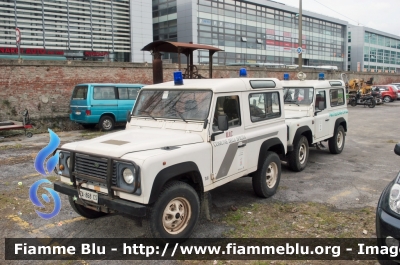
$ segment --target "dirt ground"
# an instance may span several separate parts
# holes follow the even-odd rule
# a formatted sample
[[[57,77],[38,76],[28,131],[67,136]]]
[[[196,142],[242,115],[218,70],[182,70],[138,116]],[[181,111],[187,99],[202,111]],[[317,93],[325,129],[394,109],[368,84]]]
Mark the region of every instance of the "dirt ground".
[[[332,155],[326,150],[311,149],[309,163],[304,171],[298,173],[290,172],[284,164],[279,189],[276,195],[269,199],[260,199],[254,195],[250,178],[242,178],[211,191],[212,201],[212,221],[201,221],[193,236],[202,238],[231,237],[285,237],[289,238],[310,237],[375,237],[375,208],[382,190],[397,175],[400,158],[393,153],[395,143],[400,142],[399,127],[400,100],[371,109],[360,106],[349,108],[349,122],[344,152],[339,155]],[[66,196],[61,195],[62,203],[61,213],[50,220],[41,219],[35,212],[36,207],[30,202],[28,192],[30,185],[43,177],[35,171],[33,162],[39,150],[49,142],[48,134],[36,134],[31,138],[27,138],[22,135],[0,139],[0,209],[3,214],[0,216],[1,238],[30,237],[128,238],[145,236],[139,221],[121,215],[111,215],[98,219],[86,219],[79,216],[70,207]],[[183,263],[196,264],[243,264],[243,261],[110,261],[106,264],[179,264]],[[84,131],[56,132],[63,143],[87,139],[103,134],[95,130]],[[326,264],[320,261],[246,261],[245,264]],[[31,260],[30,264],[104,264],[100,261],[35,262]],[[330,264],[376,264],[376,261],[337,261]],[[0,258],[4,259],[4,239],[0,244]],[[5,261],[9,264],[26,264],[22,261]],[[48,179],[54,182],[58,177],[53,173]]]

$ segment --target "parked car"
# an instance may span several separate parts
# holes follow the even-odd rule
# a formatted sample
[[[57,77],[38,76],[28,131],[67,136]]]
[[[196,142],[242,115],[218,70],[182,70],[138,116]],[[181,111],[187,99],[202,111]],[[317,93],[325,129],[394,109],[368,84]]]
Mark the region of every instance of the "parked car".
[[[399,242],[400,236],[400,171],[394,180],[385,188],[380,197],[377,208],[376,215],[376,226],[377,244],[382,250],[382,247],[388,247],[399,248],[400,240]],[[378,259],[381,264],[398,264],[394,262],[400,262],[400,257],[391,257],[396,261],[388,261],[389,256],[378,256]],[[394,152],[400,156],[400,143],[395,145]]]
[[[400,83],[393,83],[389,85],[395,85],[397,87],[398,91],[397,95],[397,99],[400,99]]]
[[[85,128],[93,128],[97,123],[103,131],[109,131],[113,129],[116,122],[127,122],[127,111],[131,111],[135,103],[138,92],[144,85],[140,84],[80,84],[75,87],[70,102],[70,120],[79,123]]]
[[[398,98],[398,88],[394,85],[380,85],[372,87],[372,90],[377,91],[377,87],[379,89],[384,102],[387,103],[393,101]]]

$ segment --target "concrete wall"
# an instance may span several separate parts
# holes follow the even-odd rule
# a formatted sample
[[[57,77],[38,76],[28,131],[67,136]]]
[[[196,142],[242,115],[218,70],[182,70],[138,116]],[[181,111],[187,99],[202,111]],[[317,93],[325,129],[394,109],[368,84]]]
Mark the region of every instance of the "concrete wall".
[[[99,82],[120,83],[135,83],[152,84],[152,64],[117,63],[68,61],[32,61],[0,60],[0,121],[10,119],[21,120],[20,112],[27,108],[31,116],[36,119],[49,118],[68,117],[69,102],[74,85],[81,83]],[[400,82],[400,75],[383,73],[346,72],[349,78],[363,78],[367,80],[374,76],[374,84],[385,84],[393,82]],[[290,72],[290,79],[295,79],[297,72],[291,71],[267,69],[266,68],[248,68],[248,77],[274,77],[282,79],[284,72]],[[214,66],[213,71],[214,78],[229,78],[238,77],[239,67]],[[178,68],[176,64],[166,64],[163,71],[165,81],[172,81],[173,73]],[[340,72],[329,72],[325,71],[327,79],[340,79]],[[199,72],[202,76],[208,77],[208,65],[204,66],[198,66]],[[317,79],[319,71],[306,71],[308,79]]]

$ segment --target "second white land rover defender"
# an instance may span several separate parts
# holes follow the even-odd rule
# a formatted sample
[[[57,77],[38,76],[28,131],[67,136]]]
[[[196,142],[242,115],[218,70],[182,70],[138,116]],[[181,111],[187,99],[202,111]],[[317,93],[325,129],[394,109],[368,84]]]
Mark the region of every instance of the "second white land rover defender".
[[[319,74],[319,80],[305,80],[305,73],[298,73],[299,80],[281,81],[284,88],[284,104],[288,134],[287,152],[286,159],[290,168],[295,171],[301,171],[306,167],[309,156],[309,148],[312,144],[318,148],[324,148],[323,142],[328,142],[329,151],[333,154],[338,154],[342,152],[345,144],[345,135],[347,131],[348,113],[346,101],[345,85],[343,81],[339,80],[325,80],[323,72]],[[284,79],[287,79],[288,75],[287,73]]]

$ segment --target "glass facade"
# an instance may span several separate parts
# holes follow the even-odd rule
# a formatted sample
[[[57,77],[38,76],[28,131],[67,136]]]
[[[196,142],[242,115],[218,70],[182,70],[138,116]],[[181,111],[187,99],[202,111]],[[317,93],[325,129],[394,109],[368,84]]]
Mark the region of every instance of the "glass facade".
[[[269,63],[296,64],[298,56],[296,52],[298,45],[298,17],[293,13],[245,2],[229,0],[198,0],[198,43],[216,46],[226,51],[214,54],[213,62],[220,65],[235,63]],[[346,25],[342,25],[309,17],[303,15],[302,30],[303,65],[329,65],[338,66],[339,69],[343,69],[345,58]],[[199,63],[208,63],[208,52],[200,52]]]
[[[177,0],[152,0],[153,22],[153,41],[161,40],[178,42],[177,21]],[[170,61],[177,62],[177,54],[169,53],[163,53],[163,61]]]
[[[365,31],[364,36],[364,71],[379,72],[388,72],[392,73],[396,72],[396,68],[400,68],[400,39],[396,39],[377,34],[371,32]]]
[[[92,0],[88,1],[70,0],[60,0],[56,1],[50,0],[27,1],[19,0],[1,0],[0,5],[0,47],[16,47],[15,38],[15,28],[18,27],[21,31],[21,52],[39,55],[43,53],[54,54],[50,51],[58,51],[57,55],[63,55],[68,58],[82,60],[102,60],[129,61],[130,48],[130,27],[129,0]],[[1,49],[0,54],[13,53],[14,49]]]

